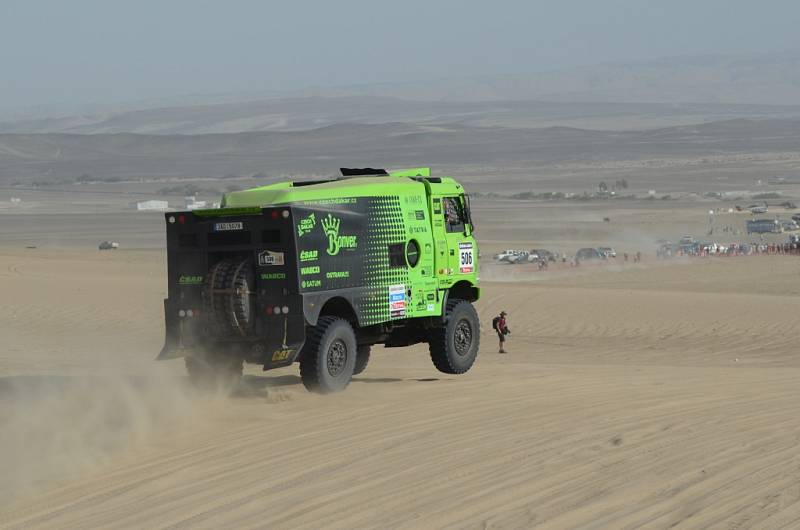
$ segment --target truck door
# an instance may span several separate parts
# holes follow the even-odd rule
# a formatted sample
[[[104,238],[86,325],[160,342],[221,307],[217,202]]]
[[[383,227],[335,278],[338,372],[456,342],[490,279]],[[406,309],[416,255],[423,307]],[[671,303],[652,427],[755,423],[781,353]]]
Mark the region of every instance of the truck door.
[[[477,258],[477,252],[470,233],[471,228],[467,218],[463,196],[454,195],[452,196],[432,197],[432,214],[434,239],[436,247],[436,271],[440,279],[440,286],[454,283],[462,275],[473,274],[475,270],[475,262]],[[450,280],[442,283],[441,279]]]

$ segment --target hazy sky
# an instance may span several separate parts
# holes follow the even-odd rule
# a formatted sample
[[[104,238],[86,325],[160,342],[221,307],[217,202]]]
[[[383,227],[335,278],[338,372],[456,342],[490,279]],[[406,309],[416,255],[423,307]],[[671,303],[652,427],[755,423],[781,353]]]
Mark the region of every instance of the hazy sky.
[[[636,61],[668,56],[716,53],[763,52],[800,49],[800,2],[793,0],[560,0],[536,1],[402,0],[393,2],[349,0],[315,1],[225,0],[0,0],[0,108],[36,105],[102,103],[188,94],[253,92],[314,86],[503,73],[522,73],[614,61]]]

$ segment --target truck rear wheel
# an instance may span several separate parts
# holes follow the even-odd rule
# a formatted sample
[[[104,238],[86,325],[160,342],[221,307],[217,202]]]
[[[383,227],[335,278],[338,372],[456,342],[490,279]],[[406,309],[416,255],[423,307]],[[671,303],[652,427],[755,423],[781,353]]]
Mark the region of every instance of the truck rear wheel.
[[[317,325],[310,329],[301,357],[300,364],[301,379],[304,385],[309,391],[326,394],[343,390],[349,383],[353,374],[357,356],[356,337],[351,325],[345,320],[339,317],[323,316],[318,319]]]
[[[480,324],[478,316],[472,304],[466,300],[452,299],[447,302],[444,323],[432,332],[429,341],[429,346],[431,358],[436,368],[441,372],[449,374],[461,374],[469,370],[475,361],[479,350],[480,332]]]
[[[363,345],[357,347],[357,352],[355,365],[353,375],[357,375],[363,372],[366,368],[370,358],[371,350],[371,345]]]
[[[190,380],[193,386],[204,391],[228,391],[236,387],[242,378],[243,366],[243,359],[230,356],[225,356],[208,352],[198,352],[185,357],[185,363]]]

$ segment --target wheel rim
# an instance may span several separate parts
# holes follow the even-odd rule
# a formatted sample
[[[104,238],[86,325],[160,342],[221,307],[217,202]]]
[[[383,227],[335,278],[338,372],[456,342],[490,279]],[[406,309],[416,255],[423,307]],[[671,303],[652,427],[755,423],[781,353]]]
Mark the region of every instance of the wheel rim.
[[[454,345],[456,353],[461,356],[466,355],[469,351],[472,341],[472,330],[470,324],[467,320],[460,320],[456,326],[454,336]]]
[[[329,374],[334,377],[339,376],[344,370],[347,359],[347,348],[343,341],[338,339],[332,343],[327,352],[327,366]]]

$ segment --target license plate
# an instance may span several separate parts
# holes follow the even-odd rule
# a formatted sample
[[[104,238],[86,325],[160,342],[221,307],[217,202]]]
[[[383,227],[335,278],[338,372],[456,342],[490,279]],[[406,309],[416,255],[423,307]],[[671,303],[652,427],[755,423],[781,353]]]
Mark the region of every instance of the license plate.
[[[214,231],[228,231],[243,230],[243,222],[227,222],[225,223],[215,223],[214,227]]]

